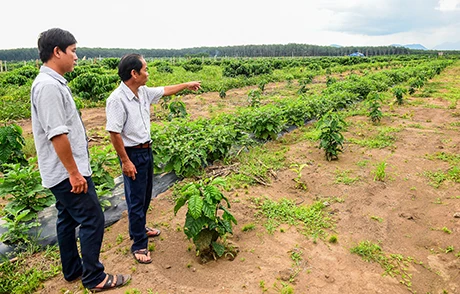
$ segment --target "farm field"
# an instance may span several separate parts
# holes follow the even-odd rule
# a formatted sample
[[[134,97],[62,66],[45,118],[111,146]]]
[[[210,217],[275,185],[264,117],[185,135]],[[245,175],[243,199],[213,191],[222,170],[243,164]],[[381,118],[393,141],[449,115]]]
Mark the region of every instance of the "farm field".
[[[342,111],[345,123],[343,152],[338,154],[338,160],[327,161],[317,139],[316,122],[310,122],[262,145],[240,151],[237,158],[227,161],[217,161],[206,169],[206,174],[187,178],[151,201],[152,208],[148,215],[148,224],[162,229],[161,236],[150,240],[153,262],[146,265],[136,263],[129,252],[128,218],[125,213],[118,222],[106,229],[101,258],[109,273],[131,273],[131,284],[109,293],[405,293],[460,293],[460,136],[460,106],[456,104],[460,97],[460,65],[458,61],[446,68],[414,93],[405,96],[403,105],[395,104],[392,94],[383,95],[382,110],[383,116],[379,123],[371,123],[365,103],[355,103]],[[195,254],[193,243],[186,238],[183,231],[186,209],[182,208],[174,215],[175,200],[181,183],[216,175],[226,176],[232,186],[223,191],[231,205],[230,211],[238,222],[226,240],[239,252],[203,263]],[[217,113],[231,113],[237,107],[247,104],[248,92],[257,85],[228,90],[225,98],[219,97],[219,91],[184,95],[182,99],[192,119],[213,117]],[[80,109],[93,146],[102,146],[106,143],[104,107]],[[36,293],[86,293],[79,282],[68,283],[59,274],[45,282]],[[274,97],[283,99],[296,95],[292,85],[284,80],[266,84],[261,100],[262,105]],[[308,87],[311,92],[319,93],[327,88],[325,75],[318,75]],[[233,174],[249,174],[254,178],[251,183],[237,185]],[[26,138],[31,135],[30,120],[18,121]],[[31,265],[43,259],[43,253],[29,257]],[[154,115],[151,121],[159,123],[161,118]],[[158,106],[152,106],[155,113],[162,113]]]
[[[440,154],[456,156],[460,149],[459,124],[460,111],[443,98],[446,94],[460,95],[460,86],[455,84],[460,75],[460,65],[450,67],[425,86],[434,89],[430,97],[410,97],[405,105],[395,107],[383,106],[384,117],[378,126],[373,127],[366,116],[349,114],[345,121],[349,124],[344,135],[346,142],[344,150],[337,161],[326,162],[323,150],[317,148],[318,143],[307,140],[311,125],[299,128],[266,145],[265,153],[283,153],[283,167],[272,172],[270,184],[250,186],[225,193],[232,203],[231,210],[238,222],[233,235],[227,239],[239,247],[239,252],[233,261],[222,259],[201,264],[192,251],[187,250],[191,245],[180,229],[183,225],[184,210],[173,216],[172,188],[154,199],[148,222],[163,229],[161,238],[152,240],[154,244],[153,263],[148,265],[138,265],[126,251],[129,246],[126,215],[106,231],[102,259],[107,269],[112,272],[131,272],[133,279],[129,286],[110,293],[406,293],[411,291],[419,293],[458,293],[460,289],[460,266],[459,247],[460,219],[453,216],[460,211],[460,185],[449,181],[442,182],[436,189],[425,173],[450,170],[448,162],[435,158]],[[276,200],[288,199],[299,205],[313,203],[317,201],[327,202],[326,214],[332,219],[335,228],[329,230],[338,237],[336,244],[302,235],[302,224],[290,225],[282,223],[271,234],[264,226],[266,219],[253,216],[257,212],[255,198]],[[60,275],[46,282],[40,293],[57,293],[61,292],[82,293],[79,282],[68,284]],[[391,145],[384,148],[368,148],[349,141],[376,137],[385,130],[389,130]],[[350,250],[367,241],[378,246],[381,250],[367,252],[368,256],[381,255],[386,262],[368,262]],[[83,120],[96,128],[104,124],[103,109],[92,109],[87,113],[83,112]],[[199,97],[192,95],[184,96],[184,102],[191,104],[202,98],[207,106],[215,104],[220,100],[216,92]],[[306,191],[295,187],[296,172],[289,168],[293,164],[308,164],[302,171],[301,181],[308,187]],[[387,163],[386,178],[382,181],[374,181],[375,166],[383,161]],[[236,91],[225,98],[231,100],[246,95],[246,91]],[[266,91],[275,91],[284,85],[271,84]],[[254,224],[254,230],[241,231],[246,224]],[[119,235],[125,238],[119,245],[116,240]],[[196,107],[187,107],[192,116]],[[388,268],[389,264],[401,266],[394,269]]]

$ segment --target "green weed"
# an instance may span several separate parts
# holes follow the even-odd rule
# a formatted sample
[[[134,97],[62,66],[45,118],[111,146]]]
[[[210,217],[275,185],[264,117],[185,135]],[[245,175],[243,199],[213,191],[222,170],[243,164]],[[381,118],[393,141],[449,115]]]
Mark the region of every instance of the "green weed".
[[[386,177],[386,168],[387,164],[386,161],[379,162],[381,163],[376,164],[376,167],[374,171],[373,170],[374,176],[374,181],[385,181]]]
[[[326,214],[324,212],[325,207],[324,202],[318,201],[308,206],[296,204],[292,201],[284,198],[277,202],[267,198],[263,201],[252,199],[252,200],[258,210],[255,215],[266,219],[264,226],[271,235],[282,223],[294,226],[299,226],[303,234],[307,236],[311,236],[315,239],[318,238],[324,238],[327,236],[326,229],[332,228],[334,224],[333,220]]]
[[[337,183],[341,183],[347,185],[351,185],[360,180],[360,177],[350,177],[351,170],[344,170],[342,171],[337,169],[335,172],[335,174],[336,174],[334,183],[339,184]]]
[[[242,227],[242,231],[245,232],[250,231],[255,229],[255,224],[251,223],[250,223],[248,224],[247,224]]]
[[[388,275],[392,277],[398,278],[400,283],[404,285],[411,291],[412,285],[412,274],[408,273],[408,267],[410,263],[416,263],[415,259],[411,257],[405,257],[400,254],[385,254],[379,245],[368,241],[362,241],[356,246],[350,249],[350,252],[359,255],[365,261],[378,263],[384,270],[384,275]]]

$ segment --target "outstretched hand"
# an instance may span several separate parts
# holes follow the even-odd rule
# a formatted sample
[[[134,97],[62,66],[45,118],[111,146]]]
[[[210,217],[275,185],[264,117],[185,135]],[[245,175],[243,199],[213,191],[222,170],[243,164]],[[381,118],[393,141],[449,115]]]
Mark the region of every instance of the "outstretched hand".
[[[201,82],[199,81],[191,81],[193,82],[188,82],[187,85],[187,89],[196,91],[197,90],[200,88],[201,84]]]

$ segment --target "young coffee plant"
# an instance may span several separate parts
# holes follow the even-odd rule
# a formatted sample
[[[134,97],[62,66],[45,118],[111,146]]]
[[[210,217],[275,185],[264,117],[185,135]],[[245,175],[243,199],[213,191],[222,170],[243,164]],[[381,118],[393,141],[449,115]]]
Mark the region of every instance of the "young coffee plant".
[[[395,96],[397,104],[400,105],[404,104],[403,103],[403,98],[406,93],[407,93],[407,89],[401,86],[395,86],[392,90],[394,96]]]
[[[170,112],[169,113],[167,116],[167,120],[170,121],[175,118],[185,118],[189,115],[188,114],[186,110],[186,106],[184,102],[174,99],[170,104],[169,102],[168,108]]]
[[[383,115],[381,111],[381,105],[382,99],[380,94],[376,92],[372,92],[368,94],[367,98],[367,102],[369,110],[369,114],[368,115],[372,122],[375,123],[379,123]]]
[[[229,211],[230,205],[227,198],[223,195],[217,186],[225,186],[225,181],[221,178],[214,178],[186,184],[182,188],[180,192],[180,197],[176,200],[176,204],[174,208],[174,214],[176,215],[179,209],[186,204],[188,209],[184,226],[184,232],[189,239],[192,239],[196,247],[197,255],[204,259],[211,256],[215,259],[216,254],[219,258],[226,252],[226,248],[224,244],[218,242],[218,238],[224,238],[227,233],[233,234],[232,229],[232,223],[237,225],[237,221]],[[226,205],[222,205],[222,201],[225,201]]]
[[[262,79],[258,84],[258,87],[261,91],[263,93],[265,89],[265,87],[268,82],[266,80]]]
[[[219,89],[219,97],[223,99],[226,98],[226,90],[224,86],[221,86]]]
[[[320,143],[319,148],[325,150],[325,156],[328,161],[338,159],[338,153],[343,151],[342,150],[344,138],[341,132],[345,128],[345,123],[339,113],[330,111],[319,120],[317,124],[317,128],[320,132]]]
[[[253,89],[248,92],[248,100],[250,107],[259,107],[261,103],[261,99],[262,91],[259,89]]]
[[[290,169],[296,173],[298,175],[292,180],[296,183],[295,188],[297,189],[306,190],[304,191],[308,190],[308,187],[306,183],[302,181],[301,176],[302,178],[302,170],[309,164],[297,164],[295,163],[290,166]]]

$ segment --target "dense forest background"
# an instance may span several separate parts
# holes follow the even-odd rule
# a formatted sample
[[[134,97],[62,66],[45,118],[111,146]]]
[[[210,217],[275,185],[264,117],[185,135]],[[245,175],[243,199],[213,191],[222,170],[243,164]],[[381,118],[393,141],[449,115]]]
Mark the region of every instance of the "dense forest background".
[[[127,53],[138,53],[147,58],[188,57],[271,57],[288,57],[317,56],[341,56],[348,55],[355,52],[359,52],[367,56],[409,54],[437,54],[437,51],[431,50],[416,50],[403,47],[389,46],[379,46],[375,47],[367,46],[351,46],[345,47],[323,46],[303,44],[287,44],[285,45],[250,45],[215,47],[200,47],[181,49],[132,49],[110,48],[93,48],[79,47],[78,52],[79,58],[97,58],[120,57]],[[21,48],[17,49],[0,50],[0,60],[9,61],[33,60],[38,59],[38,55],[37,48]]]

